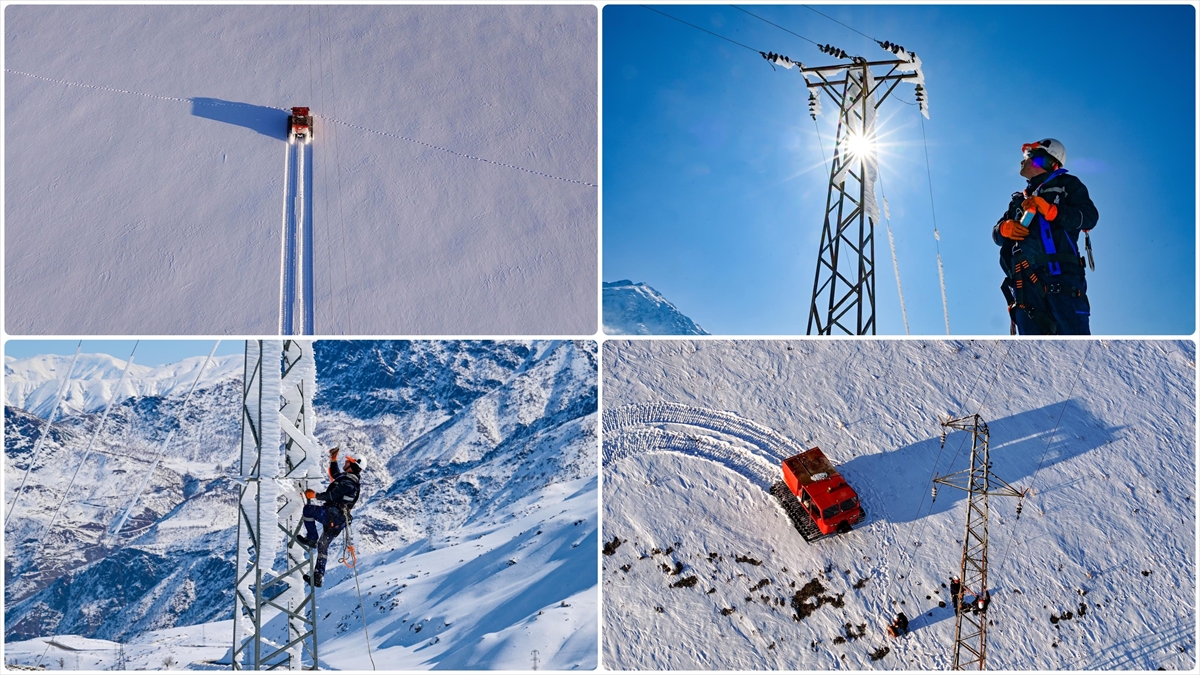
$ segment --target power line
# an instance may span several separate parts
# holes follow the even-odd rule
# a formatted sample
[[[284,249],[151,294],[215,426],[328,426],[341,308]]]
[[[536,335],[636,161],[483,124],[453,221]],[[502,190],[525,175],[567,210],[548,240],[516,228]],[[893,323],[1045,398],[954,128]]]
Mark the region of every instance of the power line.
[[[709,30],[675,17],[652,7],[644,5],[639,5],[642,7],[676,21],[694,28],[751,51],[757,54],[761,54],[761,51],[753,48]]]
[[[858,30],[813,8],[813,7],[806,5],[802,5],[806,8],[834,22],[876,42],[880,42],[877,39]]]
[[[940,287],[942,297],[946,330],[947,335],[951,335],[948,311],[948,305],[943,265],[940,253],[940,235],[936,221],[936,210],[932,186],[932,182],[927,140],[922,116],[920,119],[927,171],[927,180],[931,202],[931,213],[934,227],[935,247],[937,258]]]
[[[61,384],[56,395],[55,403],[49,414],[31,453],[30,460],[22,481],[4,520],[4,528],[15,511],[26,485],[28,479],[36,463],[40,450],[70,383],[70,377],[81,350],[82,340],[80,340]]]
[[[126,379],[129,369],[133,362],[137,347],[140,341],[135,341],[133,348],[115,388],[95,429],[83,456],[76,468],[71,479],[46,527],[38,538],[39,546],[54,528],[63,505],[72,488],[94,445],[103,430],[114,403],[120,395],[120,390]]]
[[[809,42],[820,47],[819,43],[782,26],[737,6],[731,6],[734,8],[762,21]]]

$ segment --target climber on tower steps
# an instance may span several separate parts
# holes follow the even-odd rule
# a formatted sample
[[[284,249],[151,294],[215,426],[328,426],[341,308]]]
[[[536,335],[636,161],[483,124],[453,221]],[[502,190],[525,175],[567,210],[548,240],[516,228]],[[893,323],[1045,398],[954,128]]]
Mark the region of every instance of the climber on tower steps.
[[[324,492],[304,491],[308,502],[303,509],[303,522],[307,534],[296,537],[297,542],[307,548],[316,547],[318,554],[313,578],[303,574],[305,581],[315,587],[321,587],[326,565],[329,545],[345,528],[351,520],[350,512],[359,498],[361,467],[360,463],[352,457],[346,457],[342,466],[338,466],[339,448],[335,447],[329,451],[330,462],[329,470],[332,481]],[[317,522],[322,523],[322,531],[318,537]],[[315,499],[321,504],[313,504]]]

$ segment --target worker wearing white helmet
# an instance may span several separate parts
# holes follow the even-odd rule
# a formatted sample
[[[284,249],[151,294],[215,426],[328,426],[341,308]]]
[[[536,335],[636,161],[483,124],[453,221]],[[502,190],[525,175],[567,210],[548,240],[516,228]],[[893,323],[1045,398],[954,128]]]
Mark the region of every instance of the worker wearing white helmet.
[[[1098,212],[1082,182],[1066,170],[1067,153],[1064,145],[1056,139],[1047,138],[1023,145],[1020,173],[1028,182],[1024,191],[1013,193],[1009,207],[993,229],[993,239],[1000,248],[1000,264],[1006,275],[1001,287],[1007,300],[1013,333],[1025,335],[1090,335],[1090,304],[1088,300],[1084,261],[1078,244],[1079,232],[1088,233],[1098,222]]]

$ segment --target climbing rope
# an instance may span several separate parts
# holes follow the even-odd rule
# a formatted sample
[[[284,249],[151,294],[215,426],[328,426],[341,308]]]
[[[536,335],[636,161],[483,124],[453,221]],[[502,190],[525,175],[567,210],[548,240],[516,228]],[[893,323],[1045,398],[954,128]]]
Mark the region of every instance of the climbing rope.
[[[355,564],[350,566],[353,572],[357,592],[360,605],[360,610],[368,654],[373,670],[376,669],[369,638],[369,633],[365,617],[366,610],[361,591],[358,574],[356,559],[350,537],[350,524],[348,520],[346,527],[345,534],[346,547],[350,556],[354,557]],[[345,563],[345,557],[340,561]],[[347,555],[344,551],[343,556]]]
[[[97,426],[92,435],[83,457],[78,464],[70,482],[64,491],[55,511],[44,530],[38,538],[38,545],[40,549],[45,538],[53,530],[62,507],[91,451],[103,428],[114,403],[117,399],[130,367],[133,363],[135,352],[140,341],[135,341],[134,346],[122,372],[120,379],[111,397],[107,403],[103,414]]]
[[[31,453],[30,462],[26,470],[22,481],[4,520],[4,526],[6,529],[10,518],[15,511],[28,479],[34,467],[44,440],[68,388],[71,374],[81,350],[82,340],[80,340],[75,351],[63,381],[57,392],[54,405],[49,414]]]

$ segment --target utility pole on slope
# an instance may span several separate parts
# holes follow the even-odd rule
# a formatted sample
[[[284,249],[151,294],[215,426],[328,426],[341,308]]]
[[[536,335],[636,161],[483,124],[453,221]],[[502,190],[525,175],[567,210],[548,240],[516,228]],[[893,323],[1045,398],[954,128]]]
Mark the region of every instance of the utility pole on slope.
[[[979,612],[955,607],[955,640],[952,665],[953,670],[986,669],[987,603],[991,601],[987,579],[989,496],[1018,497],[1017,516],[1019,520],[1025,491],[1014,487],[992,474],[989,453],[989,428],[978,414],[940,421],[943,428],[941,441],[944,448],[947,430],[953,429],[972,432],[971,464],[969,469],[935,478],[933,482],[965,491],[968,495],[966,521],[960,564],[961,595],[952,601],[961,606],[967,590],[971,590],[977,600],[986,593],[984,610]],[[933,487],[933,499],[936,500],[937,487]]]
[[[824,91],[838,108],[838,122],[821,239],[807,326],[807,334],[831,335],[835,332],[856,335],[875,334],[875,247],[874,228],[879,219],[879,208],[875,193],[878,165],[876,142],[876,111],[902,81],[913,80],[916,85],[916,97],[922,113],[928,117],[921,63],[916,55],[888,42],[879,45],[899,57],[891,60],[869,61],[829,45],[819,46],[823,52],[852,62],[810,68],[783,55],[760,52],[766,60],[789,69],[795,65],[804,77],[808,94],[810,116],[815,120],[821,109],[819,91]]]
[[[314,562],[294,539],[302,526],[303,491],[311,481],[322,480],[321,449],[313,433],[315,421],[312,403],[317,385],[312,341],[247,340],[242,401],[241,489],[239,498],[233,646],[231,667],[235,670],[318,669],[316,593],[302,578],[303,573],[313,576]],[[287,624],[277,629],[287,635],[283,641],[268,637],[265,623],[280,615]],[[283,570],[274,568],[282,542],[284,546]]]

